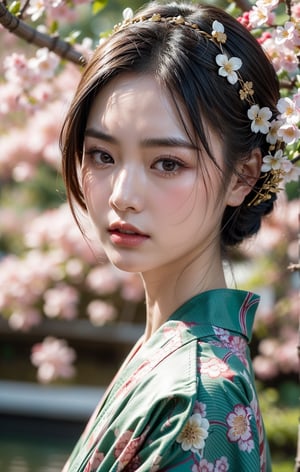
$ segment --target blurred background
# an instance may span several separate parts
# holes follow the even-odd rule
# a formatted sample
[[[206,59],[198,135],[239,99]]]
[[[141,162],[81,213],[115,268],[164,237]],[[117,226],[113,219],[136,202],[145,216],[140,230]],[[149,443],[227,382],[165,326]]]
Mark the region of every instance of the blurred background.
[[[57,57],[28,44],[2,28],[0,34],[0,356],[0,470],[7,472],[59,472],[88,418],[128,351],[143,332],[144,306],[142,285],[137,275],[122,273],[109,264],[100,247],[94,244],[92,232],[86,242],[70,215],[60,174],[60,158],[58,138],[64,115],[80,76],[80,67],[67,61],[59,61]],[[299,272],[287,268],[299,262],[299,192],[297,183],[289,183],[286,195],[281,194],[274,213],[264,221],[261,233],[230,255],[230,262],[225,265],[229,286],[251,290],[262,295],[251,346],[262,411],[270,443],[275,472],[291,472],[294,468],[296,453],[298,414],[298,360]],[[120,20],[125,7],[139,8],[143,2],[122,0],[86,2],[79,0],[75,2],[50,2],[46,9],[44,2],[29,2],[25,5],[15,1],[9,4],[10,11],[25,18],[27,23],[45,32],[57,33],[78,46],[79,51],[88,54],[99,39],[99,32],[106,32]],[[212,2],[227,9],[238,10],[238,5],[223,2]]]

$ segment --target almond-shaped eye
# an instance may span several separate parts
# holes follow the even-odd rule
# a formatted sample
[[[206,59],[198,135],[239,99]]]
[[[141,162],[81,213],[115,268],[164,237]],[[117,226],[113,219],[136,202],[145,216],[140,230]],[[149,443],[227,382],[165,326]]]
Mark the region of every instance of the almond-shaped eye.
[[[161,172],[166,173],[171,173],[169,174],[176,173],[180,168],[184,167],[183,163],[179,161],[176,159],[169,157],[165,157],[158,160],[157,160],[153,166],[155,169]]]
[[[97,149],[86,150],[86,155],[90,157],[94,163],[95,164],[100,166],[103,165],[103,166],[114,163],[114,160],[110,154],[105,151]]]

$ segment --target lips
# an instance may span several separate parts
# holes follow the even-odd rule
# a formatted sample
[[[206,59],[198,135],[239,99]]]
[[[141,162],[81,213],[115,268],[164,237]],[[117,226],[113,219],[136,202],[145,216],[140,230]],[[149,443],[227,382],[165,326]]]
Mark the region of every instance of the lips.
[[[134,226],[130,224],[121,222],[117,222],[109,226],[109,233],[118,232],[121,234],[136,235],[144,236],[148,237],[148,235],[144,233]]]
[[[108,229],[110,236],[111,241],[114,245],[129,248],[133,248],[139,246],[147,240],[149,239],[149,235],[146,234],[134,226],[130,224],[122,222],[117,222],[110,225]]]

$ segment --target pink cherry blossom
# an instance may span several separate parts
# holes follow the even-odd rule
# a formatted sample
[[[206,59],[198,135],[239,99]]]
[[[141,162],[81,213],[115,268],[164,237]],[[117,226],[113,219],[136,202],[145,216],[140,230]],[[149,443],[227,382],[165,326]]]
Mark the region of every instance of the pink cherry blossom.
[[[109,263],[104,265],[95,267],[90,270],[87,276],[86,281],[87,286],[93,291],[99,295],[106,295],[114,293],[120,286],[121,272]]]
[[[214,464],[210,462],[209,462],[205,459],[201,459],[199,463],[192,466],[192,472],[212,472],[216,469],[214,469]]]
[[[32,349],[31,358],[32,363],[38,368],[38,380],[43,383],[48,383],[59,378],[71,378],[75,372],[74,366],[72,364],[74,361],[76,356],[74,350],[67,345],[66,341],[51,337],[47,337],[42,343],[35,344]]]
[[[227,364],[220,359],[216,358],[212,358],[208,360],[204,360],[200,358],[198,360],[198,371],[199,371],[201,375],[205,374],[212,378],[222,377],[231,379],[234,377],[234,373]]]
[[[215,463],[215,465],[214,472],[225,472],[229,471],[229,465],[227,457],[223,456],[219,458],[221,459],[217,459]]]
[[[31,163],[27,162],[18,162],[14,168],[13,167],[12,175],[13,179],[17,182],[22,182],[27,181],[30,179],[34,178],[34,177],[36,173],[36,168]]]
[[[54,77],[55,71],[59,64],[59,59],[57,55],[47,49],[47,48],[37,49],[35,57],[31,58],[28,62],[29,67],[33,70],[34,74],[41,80],[50,79]]]
[[[281,114],[281,119],[286,121],[287,123],[296,125],[300,120],[300,110],[296,107],[296,103],[292,99],[288,97],[280,98],[277,104],[277,107]]]
[[[117,312],[115,308],[111,303],[105,302],[101,300],[94,300],[89,303],[86,310],[90,320],[94,325],[99,326],[103,326],[105,323],[113,321],[117,317]]]
[[[48,19],[55,20],[59,21],[60,24],[70,24],[74,23],[78,20],[79,16],[79,12],[74,9],[75,8],[69,8],[71,4],[65,3],[67,2],[60,1],[59,4],[50,6],[47,10],[47,15]]]
[[[30,87],[34,81],[35,76],[33,70],[29,66],[27,59],[24,54],[13,53],[10,55],[5,57],[3,65],[4,66],[5,78],[8,82],[16,84],[21,86],[25,88]]]
[[[292,144],[299,140],[300,138],[300,132],[299,128],[295,125],[287,123],[282,125],[281,125],[277,132],[279,137],[287,144]]]
[[[100,452],[99,453],[96,449],[83,472],[85,472],[91,471],[98,469],[98,468],[103,461],[105,456],[104,453]]]
[[[9,326],[14,330],[18,330],[26,332],[30,330],[34,326],[40,324],[42,318],[40,312],[36,309],[29,307],[30,308],[25,307],[25,308],[20,307],[18,310],[12,312],[8,320]]]
[[[300,6],[299,2],[294,2],[293,4],[292,2],[291,9],[292,15],[295,20],[300,19]]]
[[[265,24],[270,23],[270,10],[263,5],[257,5],[259,6],[254,5],[250,11],[249,14],[249,24],[250,24],[252,28],[254,28],[265,25]]]
[[[206,417],[206,404],[203,403],[196,400],[195,403],[193,411],[195,413],[199,413],[202,417]]]
[[[257,355],[253,360],[253,366],[255,373],[256,377],[264,381],[267,381],[272,379],[278,375],[279,373],[279,369],[274,359],[270,358],[261,355]]]
[[[77,312],[79,297],[77,290],[72,286],[62,283],[53,288],[50,288],[45,292],[43,297],[45,301],[43,308],[45,315],[51,318],[60,317],[66,319],[73,319],[77,316]]]
[[[266,8],[270,11],[271,11],[278,6],[279,2],[279,0],[257,0],[256,3],[257,6]]]
[[[45,1],[43,0],[30,0],[29,2],[29,6],[27,9],[27,15],[29,15],[30,16],[32,21],[34,22],[38,20],[43,14],[45,10],[46,6],[45,5]]]
[[[276,29],[275,40],[276,44],[280,45],[283,44],[288,41],[292,41],[294,37],[295,31],[295,24],[289,21],[284,24],[284,26],[278,26]]]
[[[120,436],[118,430],[115,430],[115,435],[117,439],[114,453],[116,458],[118,458],[119,464],[118,470],[123,470],[127,466],[126,468],[129,472],[137,470],[140,466],[141,462],[139,455],[137,454],[141,445],[144,441],[146,435],[146,431],[140,436],[132,439],[133,432],[130,430],[126,431]]]
[[[251,31],[252,27],[252,25],[250,23],[249,12],[247,11],[242,13],[242,16],[238,17],[237,19],[244,27],[250,31]]]

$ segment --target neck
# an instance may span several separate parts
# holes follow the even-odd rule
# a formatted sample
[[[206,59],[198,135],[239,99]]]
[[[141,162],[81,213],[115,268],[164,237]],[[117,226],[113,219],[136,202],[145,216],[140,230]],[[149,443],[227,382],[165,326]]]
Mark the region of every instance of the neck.
[[[147,314],[145,335],[144,340],[149,339],[154,332],[168,319],[177,308],[194,296],[198,294],[209,290],[226,287],[226,284],[221,257],[206,257],[206,260],[202,257],[193,261],[188,264],[184,260],[180,271],[178,267],[160,267],[159,270],[155,270],[142,274],[146,297],[146,314]]]

